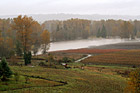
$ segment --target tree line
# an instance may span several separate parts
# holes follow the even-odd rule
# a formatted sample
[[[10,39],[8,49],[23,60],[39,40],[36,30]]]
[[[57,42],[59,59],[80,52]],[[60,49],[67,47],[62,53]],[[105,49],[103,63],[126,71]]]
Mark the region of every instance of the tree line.
[[[47,21],[42,24],[46,30],[47,28],[48,30],[51,34],[51,41],[61,41],[70,40],[81,39],[85,39],[94,37],[109,38],[113,38],[117,37],[122,38],[128,38],[135,39],[136,37],[140,37],[140,21],[136,20],[132,21],[116,20],[111,19],[107,20],[94,21],[90,20],[80,19],[68,19],[70,20],[61,21],[57,20]]]

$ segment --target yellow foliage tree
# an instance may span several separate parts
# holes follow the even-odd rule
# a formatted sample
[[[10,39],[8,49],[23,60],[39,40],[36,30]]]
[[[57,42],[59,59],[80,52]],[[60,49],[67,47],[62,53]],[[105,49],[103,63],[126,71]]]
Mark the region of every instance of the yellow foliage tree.
[[[32,26],[36,21],[33,20],[32,17],[23,16],[23,18],[21,15],[19,16],[18,17],[13,19],[14,20],[14,24],[12,26],[13,30],[16,30],[17,39],[19,40],[22,45],[22,49],[24,53],[24,54],[23,58],[24,56],[25,65],[31,64],[31,59],[32,55],[31,52],[31,48],[33,44],[33,42],[32,44],[33,40],[32,36],[33,30]]]
[[[17,35],[18,41],[19,39],[22,44],[23,48],[24,53],[25,52],[28,51],[32,48],[31,47],[32,42],[31,44],[32,40],[31,35],[33,31],[32,31],[31,27],[35,21],[30,17],[24,16],[23,18],[21,15],[16,18],[14,18],[14,24],[12,26],[13,29],[17,31]]]
[[[134,27],[133,24],[132,24],[128,21],[124,21],[121,25],[121,37],[124,38],[131,38],[132,40],[133,36],[133,31]]]
[[[32,25],[32,28],[33,32],[31,36],[33,40],[32,39],[32,43],[33,47],[32,45],[32,50],[35,56],[37,54],[39,47],[40,49],[41,44],[40,40],[41,41],[40,35],[42,31],[41,25],[37,22],[33,22],[35,23]]]
[[[41,35],[41,40],[42,44],[43,54],[47,53],[46,52],[49,48],[50,39],[50,35],[49,31],[45,30],[44,30]]]
[[[136,70],[131,72],[129,76],[128,85],[126,88],[125,92],[128,93],[140,93],[140,69],[136,69]]]

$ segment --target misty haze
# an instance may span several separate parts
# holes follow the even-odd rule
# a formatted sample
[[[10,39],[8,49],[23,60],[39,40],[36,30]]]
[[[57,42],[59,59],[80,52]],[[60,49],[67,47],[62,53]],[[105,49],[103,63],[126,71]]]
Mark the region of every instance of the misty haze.
[[[140,93],[140,4],[140,0],[4,0],[0,2],[0,93]]]

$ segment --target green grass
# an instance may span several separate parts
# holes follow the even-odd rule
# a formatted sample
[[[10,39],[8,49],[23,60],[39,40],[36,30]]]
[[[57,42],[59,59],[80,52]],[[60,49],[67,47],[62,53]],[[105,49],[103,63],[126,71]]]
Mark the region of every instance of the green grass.
[[[114,65],[88,65],[86,66],[93,67],[103,67],[113,69],[124,69],[125,70],[130,69],[134,69],[134,68],[126,66],[122,66]]]
[[[19,93],[19,92],[24,93],[29,93],[30,90],[30,93],[45,93],[43,92],[52,93],[88,93],[123,93],[123,89],[125,88],[126,83],[126,79],[118,75],[109,75],[104,73],[94,72],[90,70],[87,69],[83,70],[77,68],[75,69],[62,69],[44,68],[38,66],[36,67],[25,67],[12,66],[11,69],[15,72],[17,72],[22,75],[37,76],[43,77],[51,80],[62,81],[64,81],[68,83],[68,84],[62,86],[50,87],[44,87],[46,86],[44,83],[39,85],[40,87],[27,88],[16,90],[10,90],[10,92]],[[33,82],[33,84],[29,84],[31,87],[31,85],[33,86],[34,84]],[[16,85],[17,84],[13,85],[16,86]],[[34,81],[36,81],[35,79]],[[39,81],[38,83],[40,83]]]
[[[21,75],[20,74],[19,80],[16,82],[14,78],[14,76],[11,76],[13,77],[8,80],[9,81],[4,82],[0,82],[0,90],[1,92],[13,90],[18,90],[30,88],[39,87],[50,87],[55,85],[59,85],[60,83],[54,81],[50,81],[36,78],[29,78],[28,82],[26,82],[25,77]]]

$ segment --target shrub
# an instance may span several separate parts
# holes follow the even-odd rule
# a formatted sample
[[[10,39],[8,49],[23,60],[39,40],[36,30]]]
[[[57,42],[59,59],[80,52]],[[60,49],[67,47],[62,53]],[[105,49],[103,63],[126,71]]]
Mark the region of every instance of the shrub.
[[[45,66],[47,65],[43,62],[41,62],[40,61],[39,66]]]
[[[31,64],[31,60],[32,56],[31,52],[26,53],[28,52],[24,52],[24,57],[25,65]]]
[[[60,58],[58,61],[59,64],[63,63],[63,62]]]
[[[2,79],[2,81],[6,81],[8,77],[9,78],[10,78],[12,74],[12,72],[9,67],[5,58],[2,58],[2,61],[0,63],[0,77],[2,77],[1,81]]]
[[[63,57],[62,61],[65,63],[73,62],[67,57]]]

